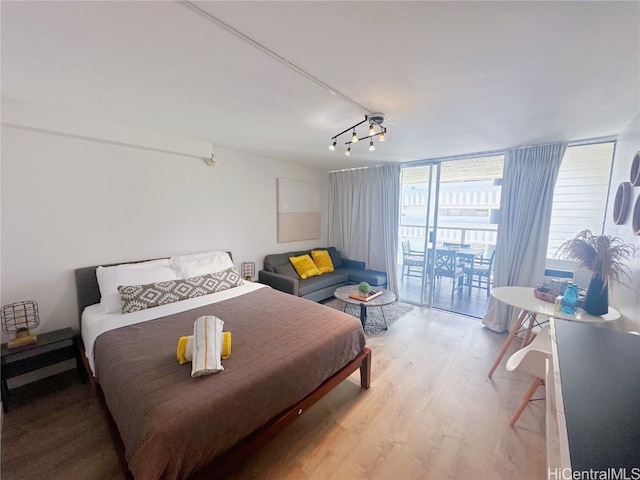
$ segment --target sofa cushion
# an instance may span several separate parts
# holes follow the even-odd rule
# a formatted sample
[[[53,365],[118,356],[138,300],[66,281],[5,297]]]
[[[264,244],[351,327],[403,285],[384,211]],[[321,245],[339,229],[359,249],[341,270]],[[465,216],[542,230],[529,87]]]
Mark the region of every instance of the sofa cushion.
[[[366,282],[373,286],[379,286],[384,288],[387,283],[387,276],[385,272],[376,271],[372,270],[349,270],[349,280],[354,283]]]
[[[334,269],[342,268],[343,264],[340,252],[335,249],[337,248],[333,247],[326,248],[331,258]]]
[[[280,265],[278,265],[274,267],[275,273],[276,273],[288,276],[294,278],[299,279],[300,277],[297,273],[292,264],[288,262],[288,263]]]
[[[275,272],[275,267],[289,262],[289,257],[294,256],[299,256],[305,254],[310,254],[311,250],[304,251],[293,251],[282,253],[265,255],[263,265],[264,270]],[[328,250],[334,269],[342,268],[344,266],[340,252],[334,247],[317,247],[312,250]]]
[[[296,270],[291,263],[286,263],[282,265],[277,265],[272,268],[276,271],[275,272],[280,274],[281,275],[286,275],[287,277],[296,278],[300,279],[300,276]]]
[[[298,256],[290,257],[289,260],[302,280],[314,276],[321,275],[321,273],[311,258],[308,254]]]
[[[275,266],[284,264],[289,263],[289,257],[302,255],[306,253],[311,253],[308,251],[291,251],[282,253],[266,255],[264,259],[264,269],[275,273]]]
[[[318,269],[322,274],[329,273],[334,271],[334,267],[330,256],[327,250],[312,250],[311,253],[312,258]]]
[[[324,288],[333,286],[337,287],[347,283],[349,280],[349,272],[342,270],[336,270],[333,272],[324,274],[299,281],[298,292],[299,296],[304,296],[310,293]]]

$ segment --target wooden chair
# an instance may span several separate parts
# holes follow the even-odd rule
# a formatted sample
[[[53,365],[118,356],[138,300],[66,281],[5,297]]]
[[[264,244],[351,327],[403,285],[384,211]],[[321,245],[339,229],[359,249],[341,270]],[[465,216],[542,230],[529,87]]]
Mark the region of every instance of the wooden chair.
[[[472,267],[469,265],[465,266],[465,273],[469,287],[485,288],[487,297],[490,295],[491,279],[495,254],[495,249],[489,259],[483,258],[475,259]]]
[[[464,265],[457,256],[457,251],[444,248],[442,249],[436,249],[435,256],[435,274],[437,278],[447,277],[452,279],[451,299],[453,300],[455,291],[464,287]]]
[[[406,276],[411,276],[422,277],[423,275],[425,264],[425,257],[423,252],[411,249],[409,239],[401,242],[403,254],[402,275],[402,279]],[[412,268],[415,273],[412,274]]]
[[[511,419],[510,425],[513,426],[528,404],[538,387],[543,384],[543,380],[545,376],[546,361],[551,355],[551,340],[549,332],[550,328],[548,324],[539,331],[535,338],[530,344],[514,353],[508,360],[505,367],[509,371],[519,370],[534,375],[534,378],[524,395],[520,404]]]

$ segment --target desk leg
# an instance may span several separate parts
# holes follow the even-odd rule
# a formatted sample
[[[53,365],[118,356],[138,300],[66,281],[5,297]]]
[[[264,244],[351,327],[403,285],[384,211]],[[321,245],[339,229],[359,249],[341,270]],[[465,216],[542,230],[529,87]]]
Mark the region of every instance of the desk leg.
[[[511,342],[519,330],[526,318],[529,311],[522,310],[517,320],[504,343],[493,364],[488,374],[488,377],[491,378],[494,372],[508,348]]]

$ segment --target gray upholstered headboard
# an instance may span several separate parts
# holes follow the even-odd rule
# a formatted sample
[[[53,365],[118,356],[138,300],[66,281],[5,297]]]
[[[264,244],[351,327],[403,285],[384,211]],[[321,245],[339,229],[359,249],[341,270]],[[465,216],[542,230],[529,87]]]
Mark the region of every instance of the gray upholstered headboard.
[[[75,270],[75,279],[77,294],[78,311],[79,319],[80,320],[82,313],[87,306],[100,303],[101,297],[96,275],[96,270],[99,265],[87,267],[82,267]],[[122,262],[111,264],[102,264],[103,267],[142,262],[148,260],[139,260],[141,261]]]
[[[79,320],[81,329],[81,317],[82,313],[87,306],[100,303],[101,297],[96,275],[96,270],[99,265],[87,267],[82,267],[75,270],[75,279],[77,294],[77,299]],[[139,261],[122,262],[110,264],[102,264],[102,266],[111,266],[143,262],[149,260],[137,260]],[[227,252],[232,260],[233,260],[232,252]]]

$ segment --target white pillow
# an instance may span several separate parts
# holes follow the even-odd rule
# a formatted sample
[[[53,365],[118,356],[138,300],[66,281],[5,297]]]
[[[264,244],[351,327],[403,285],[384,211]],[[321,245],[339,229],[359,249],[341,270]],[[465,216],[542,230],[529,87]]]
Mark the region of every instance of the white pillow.
[[[98,266],[96,274],[101,295],[101,311],[104,313],[112,313],[121,311],[121,300],[118,291],[118,286],[127,285],[142,285],[172,280],[176,280],[177,276],[175,272],[169,265],[169,259],[163,259],[133,264],[126,264],[109,267]]]
[[[216,273],[230,268],[234,266],[232,260],[227,252],[219,251],[213,251],[195,254],[171,257],[170,264],[180,279],[185,279],[203,275]]]

